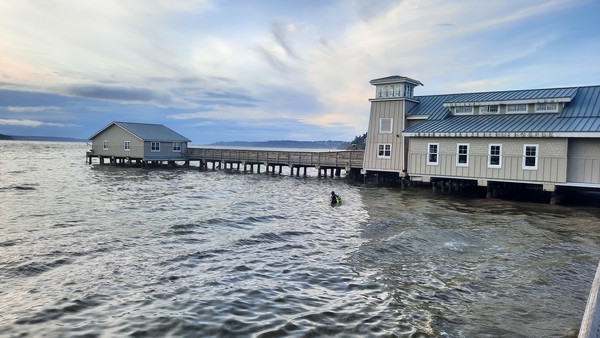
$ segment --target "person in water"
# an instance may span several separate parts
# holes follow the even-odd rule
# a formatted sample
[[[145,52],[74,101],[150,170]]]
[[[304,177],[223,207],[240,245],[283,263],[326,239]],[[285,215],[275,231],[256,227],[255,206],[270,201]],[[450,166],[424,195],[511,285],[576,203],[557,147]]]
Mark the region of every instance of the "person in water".
[[[341,203],[341,199],[340,196],[336,195],[334,191],[332,191],[331,194],[331,204],[339,204]]]

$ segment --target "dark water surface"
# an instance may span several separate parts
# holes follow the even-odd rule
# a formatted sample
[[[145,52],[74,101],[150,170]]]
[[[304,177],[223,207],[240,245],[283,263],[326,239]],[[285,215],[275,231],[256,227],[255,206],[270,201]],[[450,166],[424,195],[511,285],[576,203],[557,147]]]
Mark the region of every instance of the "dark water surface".
[[[0,336],[179,337],[306,337],[327,336],[350,337],[571,337],[577,333],[600,254],[600,208],[555,206],[490,199],[472,199],[431,193],[425,189],[412,188],[405,191],[353,184],[345,180],[233,173],[225,171],[202,172],[192,169],[137,169],[85,164],[86,144],[0,141]],[[328,202],[331,189],[343,196],[344,205],[332,208]]]

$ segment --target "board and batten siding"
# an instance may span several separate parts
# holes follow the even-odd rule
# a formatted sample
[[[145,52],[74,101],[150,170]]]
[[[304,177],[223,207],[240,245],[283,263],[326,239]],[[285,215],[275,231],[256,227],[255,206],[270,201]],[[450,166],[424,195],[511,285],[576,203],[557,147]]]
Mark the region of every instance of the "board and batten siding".
[[[398,137],[404,128],[404,100],[387,100],[385,101],[372,101],[371,108],[369,126],[367,132],[367,141],[363,166],[365,170],[396,172],[400,172],[404,169],[404,160],[402,142],[403,137]],[[379,126],[380,118],[393,118],[392,133],[380,133]],[[391,144],[391,157],[386,159],[378,158],[378,144]]]
[[[567,139],[561,138],[546,139],[542,138],[420,138],[412,137],[409,142],[408,163],[408,175],[413,176],[448,177],[507,181],[542,182],[562,183],[566,182],[567,162]],[[526,145],[538,145],[537,170],[523,169],[524,147]],[[502,145],[501,164],[500,168],[489,168],[488,163],[489,144]],[[457,166],[457,144],[469,144],[468,166]],[[427,165],[427,159],[428,143],[439,143],[438,160],[438,165]]]
[[[595,184],[600,184],[600,139],[580,139],[570,138],[568,146],[568,154],[567,181],[570,183]]]
[[[142,140],[121,128],[115,125],[111,126],[94,137],[92,141],[92,149],[95,154],[103,156],[127,157],[136,158],[144,158],[144,145]],[[130,150],[126,152],[124,146],[126,141],[130,141]],[[104,150],[104,140],[108,141],[108,150]]]

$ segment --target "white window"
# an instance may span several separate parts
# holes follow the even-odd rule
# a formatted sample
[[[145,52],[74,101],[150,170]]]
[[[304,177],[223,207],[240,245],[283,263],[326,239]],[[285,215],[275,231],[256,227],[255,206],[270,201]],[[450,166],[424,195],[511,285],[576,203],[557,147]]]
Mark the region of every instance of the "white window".
[[[488,105],[484,106],[481,106],[480,109],[480,114],[498,114],[499,112],[499,106],[497,105]]]
[[[413,97],[413,87],[405,84],[404,89],[405,89],[404,94],[404,95],[406,98],[410,98]]]
[[[457,150],[456,165],[459,166],[468,166],[469,154],[469,144],[457,144]]]
[[[387,158],[387,159],[391,158],[391,144],[378,144],[378,152],[377,157],[380,158]]]
[[[173,152],[181,152],[181,142],[174,142],[173,145]]]
[[[103,150],[108,150],[109,148],[109,141],[107,140],[103,140]]]
[[[427,161],[427,165],[438,165],[439,145],[439,143],[428,143]]]
[[[509,104],[507,105],[506,106],[506,113],[508,114],[523,113],[527,113],[528,111],[528,105],[526,104]]]
[[[130,141],[124,141],[124,151],[130,151]]]
[[[380,118],[380,122],[379,131],[381,133],[392,133],[393,121],[393,119],[391,118]]]
[[[455,110],[454,114],[457,115],[472,115],[473,113],[473,107],[469,106],[459,106],[461,107],[456,107]]]
[[[394,92],[394,90],[392,86],[387,86],[386,89],[385,93],[385,97],[392,97]]]
[[[535,107],[535,111],[538,112],[558,112],[558,103],[537,103]]]
[[[151,151],[154,152],[160,152],[160,142],[151,142]]]
[[[488,158],[488,167],[491,168],[501,168],[502,149],[502,145],[498,144],[491,144],[489,145]]]
[[[378,88],[377,93],[377,98],[382,98],[383,96],[383,92],[382,88]]]
[[[523,169],[528,170],[537,170],[538,158],[538,145],[531,145],[525,144],[523,148]]]

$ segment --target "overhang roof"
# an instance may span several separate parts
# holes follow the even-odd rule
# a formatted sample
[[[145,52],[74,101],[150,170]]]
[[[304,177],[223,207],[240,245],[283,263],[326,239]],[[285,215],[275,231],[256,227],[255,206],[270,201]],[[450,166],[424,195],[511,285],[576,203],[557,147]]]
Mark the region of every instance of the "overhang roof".
[[[374,85],[381,84],[388,84],[406,82],[410,83],[416,86],[421,85],[423,85],[420,81],[416,80],[410,78],[397,75],[393,75],[395,76],[390,76],[382,78],[374,79],[370,81],[370,84]]]

